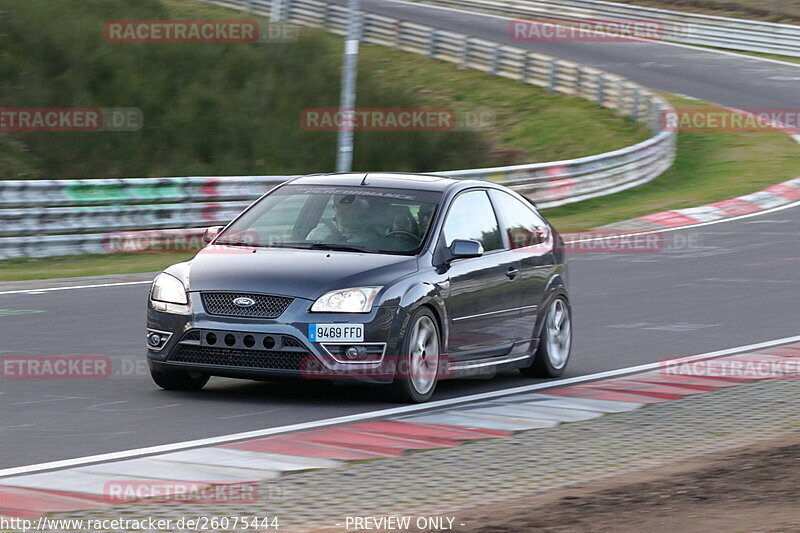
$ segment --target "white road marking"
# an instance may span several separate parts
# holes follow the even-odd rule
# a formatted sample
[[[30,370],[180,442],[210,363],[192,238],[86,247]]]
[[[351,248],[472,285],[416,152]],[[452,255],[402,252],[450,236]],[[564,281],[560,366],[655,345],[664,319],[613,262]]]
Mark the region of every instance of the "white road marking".
[[[90,398],[83,397],[65,396],[58,396],[47,399],[37,400],[31,401],[19,402],[8,404],[14,406],[27,405],[47,403],[54,402],[59,402],[71,400],[89,400]]]
[[[35,426],[32,424],[17,424],[19,425],[4,426],[0,426],[0,431],[9,430],[14,430],[24,428],[29,428]]]
[[[9,468],[0,470],[0,478],[22,474],[41,472],[112,461],[216,445],[312,429],[322,428],[341,424],[404,415],[486,400],[587,382],[601,379],[654,370],[662,367],[663,361],[607,371],[589,375],[544,382],[530,385],[429,402],[425,404],[410,405],[284,426],[188,441],[50,462]],[[784,338],[685,357],[680,357],[681,361],[689,362],[717,358],[792,343],[800,342],[800,335]]]
[[[795,284],[799,282],[796,280],[771,280],[767,279],[745,278],[706,278],[697,280],[699,282],[705,283],[706,282],[731,283],[741,283],[752,284],[756,283],[779,284]]]
[[[659,326],[650,326],[641,329],[672,332],[687,332],[714,327],[719,327],[721,324],[709,324],[711,325],[697,324],[680,323],[676,324],[672,324]]]
[[[111,287],[145,284],[151,284],[153,281],[136,281],[134,282],[123,282],[99,284],[56,287],[19,290],[4,291],[0,292],[0,295],[17,294],[38,294],[50,292],[70,290],[85,289]]]
[[[219,420],[225,420],[246,417],[262,415],[274,413],[278,411],[283,411],[288,408],[276,408],[262,411],[227,416],[221,417],[215,417]]]
[[[720,326],[720,324],[699,324],[681,323],[661,325],[649,323],[635,323],[631,324],[627,324],[607,325],[606,328],[623,329],[655,330],[658,331],[683,332],[696,331],[696,330]]]
[[[108,402],[89,406],[88,410],[104,412],[120,413],[131,412],[138,412],[177,407],[181,406],[183,404],[166,404],[149,407],[118,408],[109,408],[108,406],[130,403],[124,399],[120,401]]]

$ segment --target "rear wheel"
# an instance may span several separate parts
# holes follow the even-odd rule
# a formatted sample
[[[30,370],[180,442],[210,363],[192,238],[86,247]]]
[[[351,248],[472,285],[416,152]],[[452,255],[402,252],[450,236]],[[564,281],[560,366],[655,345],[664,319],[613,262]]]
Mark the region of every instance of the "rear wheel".
[[[161,371],[151,370],[151,376],[154,382],[160,387],[167,390],[188,391],[197,391],[203,388],[210,378],[210,375],[199,372],[187,370],[169,370]]]
[[[413,316],[409,323],[409,329],[403,344],[404,348],[398,358],[394,381],[390,387],[392,398],[399,401],[411,403],[420,403],[429,400],[435,389],[438,378],[440,359],[440,333],[434,316],[427,308],[421,308]]]
[[[560,376],[564,371],[567,365],[571,351],[572,332],[571,319],[571,309],[565,297],[559,296],[552,301],[548,307],[543,326],[538,348],[530,366],[520,369],[523,375],[530,377],[551,378]]]

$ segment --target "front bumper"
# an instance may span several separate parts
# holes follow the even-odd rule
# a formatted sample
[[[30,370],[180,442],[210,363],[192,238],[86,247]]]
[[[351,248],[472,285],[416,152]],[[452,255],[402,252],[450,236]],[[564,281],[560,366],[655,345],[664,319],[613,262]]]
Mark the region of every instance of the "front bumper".
[[[178,313],[155,309],[151,302],[148,306],[147,320],[148,336],[155,331],[162,337],[161,345],[154,347],[148,344],[147,358],[151,370],[160,371],[190,369],[216,376],[263,380],[285,377],[316,379],[351,380],[372,383],[388,383],[393,380],[397,361],[394,355],[400,353],[402,333],[407,317],[405,309],[395,306],[375,306],[369,314],[310,313],[311,301],[297,297],[277,319],[212,316],[205,310],[199,293],[189,293],[189,305]],[[342,355],[342,346],[308,341],[308,324],[364,324],[364,342],[346,344],[361,347],[366,353],[365,360],[350,360]]]

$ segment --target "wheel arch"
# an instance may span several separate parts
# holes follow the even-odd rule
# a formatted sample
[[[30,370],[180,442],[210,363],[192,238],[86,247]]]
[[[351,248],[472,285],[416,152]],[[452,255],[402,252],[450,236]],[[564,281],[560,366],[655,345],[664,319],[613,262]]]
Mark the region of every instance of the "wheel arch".
[[[554,299],[563,296],[566,302],[571,314],[572,310],[571,304],[565,281],[561,274],[556,274],[549,280],[545,290],[545,295],[539,308],[534,332],[537,344],[541,337],[547,310]]]
[[[409,326],[412,317],[417,310],[424,307],[430,310],[434,317],[440,333],[440,339],[442,354],[448,345],[449,329],[447,326],[447,312],[444,301],[435,285],[426,282],[409,288],[403,296],[401,300],[401,306],[406,309],[406,319],[401,329],[402,334],[405,335]]]

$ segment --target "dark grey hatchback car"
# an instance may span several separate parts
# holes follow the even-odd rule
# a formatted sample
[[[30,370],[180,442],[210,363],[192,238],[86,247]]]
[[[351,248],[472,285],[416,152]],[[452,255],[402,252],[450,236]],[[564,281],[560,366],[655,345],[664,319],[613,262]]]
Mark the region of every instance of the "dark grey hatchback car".
[[[566,262],[560,236],[524,197],[496,184],[423,175],[370,173],[309,176],[292,180],[269,191],[224,228],[210,228],[205,237],[210,244],[189,261],[171,266],[155,279],[150,293],[147,321],[148,362],[153,379],[161,388],[198,391],[212,375],[259,380],[292,377],[385,384],[395,399],[419,403],[431,398],[438,380],[518,367],[525,376],[556,377],[564,371],[570,354],[572,321],[566,282]]]

